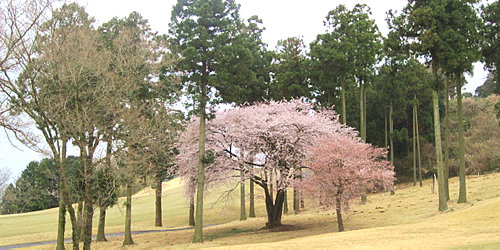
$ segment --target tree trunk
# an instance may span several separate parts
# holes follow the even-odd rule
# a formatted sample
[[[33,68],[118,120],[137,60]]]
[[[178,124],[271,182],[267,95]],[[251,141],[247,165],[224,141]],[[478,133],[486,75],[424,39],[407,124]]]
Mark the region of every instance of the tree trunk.
[[[393,138],[393,105],[391,101],[390,105],[389,114],[389,134],[390,152],[390,161],[394,166],[394,155]]]
[[[255,203],[254,198],[255,200],[254,189],[254,184],[253,180],[250,180],[250,186],[249,203],[249,217],[256,217],[255,210]]]
[[[444,128],[445,126],[444,132],[445,130],[444,151],[444,190],[447,201],[451,200],[450,199],[449,192],[449,181],[448,183],[449,175],[449,162],[450,134],[449,113],[449,88],[450,88],[449,84],[449,80],[448,77],[445,81],[445,94],[444,98],[445,102],[445,118],[444,116],[445,124]]]
[[[416,112],[415,110],[416,128],[416,133],[417,141],[416,139],[417,147],[417,151],[418,165],[419,179],[420,187],[424,186],[423,185],[422,180],[422,172],[421,163],[420,144],[419,130],[418,113],[418,103],[415,108]]]
[[[74,209],[72,203],[69,193],[67,180],[66,175],[66,158],[67,144],[67,140],[62,140],[62,145],[61,150],[59,155],[54,151],[55,158],[58,169],[59,175],[59,189],[60,199],[62,199],[64,203],[66,208],[70,215],[70,219],[72,226],[72,243],[75,250],[79,249],[79,241],[78,237],[79,237],[80,228],[78,224],[76,214]],[[62,240],[62,246],[64,249],[64,231],[61,238],[59,236],[59,231],[58,233],[58,242]],[[65,217],[64,219],[64,225],[65,223]]]
[[[157,180],[155,192],[155,226],[158,227],[162,227],[162,188],[163,178],[158,178]]]
[[[337,191],[336,200],[336,209],[338,228],[339,232],[340,232],[344,231],[344,227],[343,223],[341,209],[342,211],[341,202],[341,198],[342,192],[340,189]]]
[[[73,204],[72,203],[69,195],[68,186],[65,173],[65,164],[63,160],[63,169],[60,169],[60,179],[62,186],[62,193],[64,201],[64,202],[69,213],[72,226],[72,239],[73,249],[75,250],[79,249],[79,237],[81,228],[78,223],[76,214],[74,209],[72,205],[69,204]]]
[[[467,202],[466,193],[465,167],[465,145],[464,132],[463,123],[462,100],[462,94],[461,90],[462,86],[462,79],[461,81],[462,74],[457,74],[457,101],[458,123],[458,130],[459,152],[459,183],[460,181],[458,203],[463,203]]]
[[[390,161],[393,166],[394,164],[394,153],[393,134],[393,105],[392,100],[390,104],[389,117],[389,132],[390,150]],[[391,186],[390,194],[393,195],[395,194],[394,186]]]
[[[134,244],[132,237],[131,230],[131,219],[132,199],[132,188],[130,183],[126,183],[126,208],[125,229],[125,235],[124,239],[123,246],[130,245]]]
[[[274,183],[273,176],[273,172],[271,169],[269,172],[269,192],[271,197],[274,197],[274,188],[273,181]]]
[[[300,212],[299,209],[299,192],[295,186],[293,189],[293,209],[295,214],[298,214]]]
[[[341,97],[342,113],[342,123],[345,124],[346,124],[346,106],[345,91],[345,85],[341,87]]]
[[[435,143],[436,155],[438,178],[438,184],[439,202],[439,206],[438,211],[444,211],[448,209],[444,186],[444,173],[442,152],[441,137],[441,128],[440,124],[438,96],[437,90],[432,89],[433,112],[434,122]],[[437,72],[433,75],[437,78]],[[436,70],[438,69],[433,69]]]
[[[245,182],[243,179],[243,171],[239,172],[241,173],[240,192],[240,220],[245,220],[247,219],[246,214],[245,194]]]
[[[86,250],[90,250],[91,246],[92,236],[92,226],[93,212],[92,187],[92,179],[93,175],[92,162],[92,158],[89,156],[84,156],[83,165],[84,163],[84,190],[85,188],[84,197],[84,214],[83,218],[84,222],[84,233],[83,244],[84,242],[83,249]]]
[[[84,236],[84,230],[83,230],[85,225],[84,224],[84,203],[83,201],[79,201],[77,205],[78,218],[77,219],[79,228],[80,226],[80,231],[78,236],[80,242],[83,242]],[[82,197],[81,197],[82,199],[84,198]]]
[[[363,127],[364,140],[366,143],[367,137],[367,131],[366,133],[367,127],[367,108],[366,93],[366,89],[364,86],[363,90],[363,124],[364,122]],[[362,84],[364,85],[364,83]]]
[[[363,141],[366,141],[366,136],[365,132],[366,132],[364,127],[365,123],[364,118],[364,86],[362,81],[360,79],[360,131],[361,137]]]
[[[201,93],[200,100],[200,117],[199,140],[198,163],[197,179],[196,204],[195,230],[194,231],[193,243],[203,242],[203,199],[205,178],[204,165],[205,150],[206,128],[206,113],[205,115],[207,93],[206,92],[207,82],[202,82],[200,86]],[[203,71],[202,75],[206,75]]]
[[[287,194],[287,190],[285,190],[284,193],[284,197],[283,212],[284,214],[288,214],[288,205]]]
[[[60,152],[59,159],[56,159],[59,175],[59,205],[58,228],[57,241],[56,249],[60,250],[61,249],[65,249],[64,244],[64,237],[66,221],[66,208],[67,204],[64,200],[65,185],[66,177],[66,167],[65,163],[66,153],[66,141],[63,141],[62,152]]]
[[[194,218],[195,210],[194,199],[194,195],[190,197],[189,214],[189,224],[190,226],[194,226],[195,224],[195,216]]]
[[[64,244],[65,221],[66,206],[64,202],[62,197],[59,197],[59,202],[58,229],[57,238],[56,243],[57,241],[56,249],[59,250],[65,249]]]
[[[276,194],[276,198],[273,204],[273,198],[270,194],[269,190],[265,187],[266,205],[266,210],[268,217],[268,222],[266,223],[266,227],[269,228],[274,228],[280,226],[281,226],[281,219],[283,210],[284,194],[284,190],[277,190]]]
[[[387,114],[385,110],[384,111],[384,147],[387,147],[388,145],[388,129],[387,118]]]
[[[97,234],[96,241],[107,241],[106,237],[105,236],[105,226],[106,210],[107,210],[106,206],[100,206],[99,209],[99,217],[98,230]]]
[[[416,140],[416,100],[414,95],[414,101],[412,109],[413,113],[412,111],[413,118],[412,121],[412,144],[413,162],[413,185],[416,186],[417,178],[417,159]]]
[[[297,193],[300,203],[300,208],[303,209],[305,208],[304,200],[302,192],[301,192],[299,188]],[[302,180],[302,168],[299,168],[299,180]]]

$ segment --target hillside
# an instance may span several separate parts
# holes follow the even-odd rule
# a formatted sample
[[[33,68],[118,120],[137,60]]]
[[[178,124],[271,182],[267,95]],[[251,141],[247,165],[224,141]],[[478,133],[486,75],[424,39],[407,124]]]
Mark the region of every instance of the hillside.
[[[229,205],[210,206],[219,196],[220,192],[213,192],[209,197],[208,208],[205,217],[205,224],[225,223],[205,229],[205,244],[191,244],[192,230],[134,235],[136,244],[128,248],[163,248],[167,247],[182,248],[216,247],[241,248],[323,248],[327,247],[346,248],[434,248],[474,246],[496,248],[500,243],[500,180],[500,173],[480,176],[468,176],[469,204],[460,204],[450,201],[450,210],[444,213],[437,212],[437,194],[431,194],[431,180],[424,181],[424,187],[416,187],[407,184],[398,186],[395,195],[385,193],[369,195],[367,204],[362,205],[354,202],[344,221],[347,232],[338,233],[334,213],[317,209],[310,201],[306,201],[307,210],[297,215],[290,214],[284,217],[283,222],[285,226],[272,232],[262,228],[265,223],[265,217],[253,218],[246,221],[238,221],[238,199],[229,199]],[[55,239],[55,223],[57,210],[51,209],[27,214],[0,216],[0,245],[48,240]],[[167,227],[184,227],[187,223],[187,208],[183,195],[183,189],[177,178],[164,184],[164,221]],[[133,202],[133,230],[158,229],[153,226],[153,190],[145,189],[135,195]],[[107,225],[107,233],[123,231],[123,209],[119,206],[110,210]],[[93,244],[93,247],[102,249],[121,247],[123,236],[108,237],[108,242]],[[458,179],[454,178],[450,180],[451,188],[451,197],[456,199]],[[264,215],[262,200],[257,200],[258,217]],[[54,248],[50,244],[45,248]]]

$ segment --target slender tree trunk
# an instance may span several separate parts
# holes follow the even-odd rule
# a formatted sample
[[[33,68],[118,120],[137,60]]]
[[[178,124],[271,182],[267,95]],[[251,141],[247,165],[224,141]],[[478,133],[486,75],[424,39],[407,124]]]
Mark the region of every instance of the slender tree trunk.
[[[155,192],[155,226],[158,227],[162,227],[162,188],[163,178],[158,178],[157,180]]]
[[[79,250],[79,240],[80,232],[81,228],[77,220],[76,214],[74,209],[72,205],[67,205],[72,203],[71,202],[71,201],[67,187],[68,186],[66,181],[63,181],[63,194],[64,202],[66,205],[67,210],[69,213],[72,226],[72,239],[73,249],[77,250],[78,248]]]
[[[364,86],[362,81],[360,79],[360,131],[361,137],[363,141],[366,141],[366,137],[364,125],[365,125],[364,116]]]
[[[449,158],[450,138],[450,134],[449,113],[449,91],[450,85],[449,86],[449,81],[448,77],[445,81],[445,94],[444,98],[445,102],[445,119],[444,117],[445,122],[445,126],[444,155],[444,190],[447,201],[451,200],[450,199],[449,192],[449,181],[448,183],[449,175]]]
[[[389,117],[389,132],[390,150],[390,160],[392,165],[394,165],[394,152],[393,133],[393,105],[392,100],[390,104]],[[391,196],[395,194],[394,186],[392,186],[390,192]]]
[[[421,163],[420,144],[419,130],[418,113],[418,103],[415,107],[416,112],[415,110],[416,129],[416,133],[417,141],[416,139],[417,147],[417,151],[418,165],[419,179],[420,187],[424,186],[423,185],[422,180],[422,172]]]
[[[439,202],[439,206],[438,211],[444,211],[448,209],[444,186],[444,173],[442,152],[441,137],[441,130],[439,112],[439,103],[438,94],[437,90],[433,89],[432,92],[433,109],[434,123],[435,142],[436,154],[437,167],[438,177],[438,184]],[[437,69],[433,69],[435,72],[434,76],[437,78]]]
[[[243,178],[243,171],[240,171],[241,176],[240,187],[240,220],[246,220],[247,218],[246,213],[245,194],[245,182]]]
[[[61,150],[58,154],[54,147],[52,150],[55,156],[56,163],[58,168],[59,176],[59,192],[60,198],[64,203],[66,208],[70,215],[70,219],[72,226],[72,237],[73,249],[79,249],[79,236],[80,228],[78,224],[75,211],[72,205],[72,202],[69,194],[68,185],[66,174],[67,167],[66,164],[67,140],[63,139],[61,142]],[[64,231],[60,232],[58,230],[58,236],[57,242],[59,246],[64,248]],[[59,221],[58,225],[62,226],[62,221]],[[64,229],[65,227],[65,216],[64,217]],[[60,236],[59,233],[62,233]],[[64,211],[63,215],[65,215]]]
[[[132,195],[132,187],[130,183],[126,183],[126,208],[125,229],[125,235],[124,239],[123,246],[130,245],[134,244],[132,237],[131,230],[131,225]]]
[[[83,200],[78,202],[77,206],[78,218],[77,217],[78,224],[79,228],[80,226],[80,231],[78,236],[80,242],[83,242],[84,236],[84,230],[83,230],[85,225],[84,224],[84,204]],[[83,197],[80,198],[83,199]]]
[[[293,189],[293,209],[295,214],[298,214],[299,212],[299,192],[295,186]]]
[[[83,246],[84,250],[90,250],[91,246],[92,236],[92,224],[93,212],[92,187],[92,179],[93,173],[92,164],[92,160],[91,156],[83,156],[84,166],[84,190],[85,188],[84,197],[84,238],[83,240],[84,244]]]
[[[364,140],[366,143],[367,137],[367,109],[366,92],[366,87],[364,87],[363,90],[363,124],[364,122],[363,127]]]
[[[56,163],[58,168],[59,176],[59,205],[58,228],[57,241],[56,249],[60,250],[61,249],[65,249],[64,244],[64,237],[66,221],[66,208],[67,204],[71,207],[71,203],[67,203],[65,201],[64,193],[67,191],[65,183],[66,181],[66,166],[65,162],[66,154],[66,149],[67,141],[63,139],[62,144],[62,150],[56,158]],[[78,248],[78,241],[77,246]]]
[[[66,205],[62,197],[59,197],[59,206],[58,225],[57,242],[56,249],[59,250],[65,249],[64,244],[64,237],[65,227],[66,219],[65,221]]]
[[[199,140],[198,163],[197,181],[196,204],[195,230],[194,231],[193,243],[203,242],[203,200],[205,177],[204,164],[205,150],[206,128],[205,121],[206,123],[206,113],[205,115],[207,92],[207,83],[203,81],[200,87],[201,91],[200,102],[200,119]],[[202,75],[206,75],[204,72]],[[206,67],[206,65],[203,66]]]
[[[388,129],[387,114],[385,110],[384,113],[384,147],[387,147],[388,145]]]
[[[285,190],[284,193],[284,197],[283,212],[284,214],[288,214],[288,205],[287,194],[287,190]]]
[[[461,92],[462,84],[462,74],[457,74],[457,104],[458,120],[458,124],[459,156],[459,183],[460,181],[458,203],[463,203],[467,202],[466,193],[465,165],[465,143],[463,123],[462,100],[462,90]]]
[[[106,210],[107,210],[106,206],[100,206],[99,209],[99,217],[98,230],[96,238],[96,241],[107,241],[106,237],[105,236],[105,226]]]
[[[195,224],[195,216],[194,218],[195,210],[194,199],[194,195],[190,197],[189,212],[189,224],[190,226],[194,226]]]
[[[416,100],[414,96],[414,101],[412,109],[412,113],[413,117],[412,121],[412,144],[413,162],[413,185],[416,186],[417,178],[417,159],[416,140]]]
[[[346,103],[345,90],[345,85],[344,84],[341,88],[341,97],[342,113],[342,123],[345,124],[346,124]]]
[[[300,208],[303,209],[305,208],[305,205],[303,195],[300,189],[298,189],[298,198],[300,202]],[[299,168],[299,180],[302,180],[302,168]]]
[[[255,205],[254,201],[255,197],[254,192],[254,184],[253,180],[250,180],[250,186],[249,203],[249,217],[256,217],[255,212]]]
[[[342,210],[341,203],[341,198],[342,192],[340,188],[337,192],[336,197],[336,211],[338,227],[339,232],[340,232],[344,231],[344,227],[342,217],[341,208]]]
[[[391,101],[389,109],[389,134],[390,152],[390,160],[393,165],[394,163],[394,154],[393,137],[393,105]]]
[[[274,197],[274,186],[273,184],[274,180],[273,175],[273,171],[271,171],[273,170],[269,171],[269,192],[271,197]]]

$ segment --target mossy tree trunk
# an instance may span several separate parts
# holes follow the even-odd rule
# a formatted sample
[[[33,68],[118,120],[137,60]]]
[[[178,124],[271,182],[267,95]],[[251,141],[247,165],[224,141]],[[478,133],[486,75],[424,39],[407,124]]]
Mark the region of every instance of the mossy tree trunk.
[[[419,178],[419,182],[421,188],[423,186],[422,179],[422,172],[420,148],[420,138],[419,134],[418,109],[418,104],[416,104],[415,107],[416,132],[416,136],[417,152],[418,166]]]
[[[436,156],[438,179],[439,206],[438,209],[440,211],[444,211],[448,209],[447,202],[444,185],[444,172],[442,152],[441,135],[441,130],[439,112],[439,103],[438,94],[437,90],[433,89],[432,91],[433,111],[434,122],[435,144]],[[437,72],[435,72],[434,76],[437,77]]]
[[[459,190],[459,194],[458,203],[463,203],[467,202],[466,191],[465,167],[465,145],[464,130],[463,123],[462,100],[462,90],[461,92],[462,84],[462,73],[457,74],[457,85],[456,89],[457,93],[457,102],[458,124],[458,131],[459,153],[459,183],[460,181]]]
[[[449,110],[449,95],[450,97],[449,90],[450,86],[449,82],[449,78],[446,78],[445,83],[445,94],[444,98],[445,102],[445,118],[444,116],[445,123],[444,128],[445,126],[444,133],[445,131],[444,150],[444,190],[447,201],[451,200],[450,199],[449,192],[449,181],[448,183],[449,175],[449,162],[450,140],[450,133]]]

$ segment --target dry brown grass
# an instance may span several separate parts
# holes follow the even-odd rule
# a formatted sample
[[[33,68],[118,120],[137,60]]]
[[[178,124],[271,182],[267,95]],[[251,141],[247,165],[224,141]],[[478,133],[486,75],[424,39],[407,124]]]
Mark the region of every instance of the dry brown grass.
[[[469,203],[457,204],[453,200],[449,202],[450,210],[444,213],[437,212],[437,194],[432,194],[430,190],[431,182],[427,180],[422,188],[406,184],[398,186],[395,195],[384,193],[369,195],[367,204],[353,204],[350,211],[345,214],[344,220],[346,232],[338,233],[334,213],[317,209],[312,202],[305,201],[309,210],[297,215],[286,215],[283,219],[284,227],[274,231],[263,229],[265,218],[253,218],[246,221],[235,221],[204,229],[205,244],[191,244],[193,230],[134,235],[135,245],[123,249],[198,248],[254,248],[258,249],[279,248],[298,248],[302,249],[317,248],[409,249],[417,249],[463,247],[489,248],[494,249],[500,247],[500,173],[487,175],[467,177]],[[234,206],[221,215],[218,209],[209,209],[205,215],[206,220],[230,220],[237,220],[238,208]],[[102,249],[120,249],[123,237],[111,237],[108,242],[93,243],[93,248]],[[450,180],[450,198],[455,199],[458,192],[458,179],[454,178]],[[263,215],[262,201],[259,201],[258,212]]]

